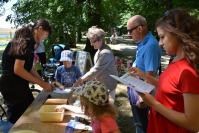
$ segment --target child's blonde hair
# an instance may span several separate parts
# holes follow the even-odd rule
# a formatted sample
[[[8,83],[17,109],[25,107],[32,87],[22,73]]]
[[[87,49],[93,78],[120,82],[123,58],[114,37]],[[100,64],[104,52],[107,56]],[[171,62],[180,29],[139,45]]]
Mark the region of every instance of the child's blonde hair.
[[[84,111],[85,114],[93,118],[94,117],[98,117],[104,114],[106,114],[110,115],[114,117],[116,117],[116,113],[115,109],[113,105],[109,103],[109,95],[108,90],[105,85],[98,81],[94,80],[93,81],[89,81],[81,88],[77,89],[74,93],[75,93],[80,96],[81,106]]]
[[[115,118],[117,113],[116,112],[114,105],[110,104],[111,103],[104,105],[96,105],[91,102],[86,98],[84,96],[80,96],[81,106],[81,107],[85,114],[86,115],[90,116],[91,118],[95,117],[93,118],[97,118],[104,114],[107,114]]]

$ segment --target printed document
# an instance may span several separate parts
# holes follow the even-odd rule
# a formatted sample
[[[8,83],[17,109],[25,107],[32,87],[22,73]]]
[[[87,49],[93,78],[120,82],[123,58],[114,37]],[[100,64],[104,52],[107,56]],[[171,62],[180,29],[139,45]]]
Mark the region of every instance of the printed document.
[[[119,77],[114,75],[110,75],[111,77],[125,85],[130,87],[136,90],[137,91],[143,93],[141,92],[145,92],[149,93],[155,88],[154,86],[150,84],[145,82],[145,81],[142,80],[137,77],[133,76],[128,73],[124,74],[123,76]]]

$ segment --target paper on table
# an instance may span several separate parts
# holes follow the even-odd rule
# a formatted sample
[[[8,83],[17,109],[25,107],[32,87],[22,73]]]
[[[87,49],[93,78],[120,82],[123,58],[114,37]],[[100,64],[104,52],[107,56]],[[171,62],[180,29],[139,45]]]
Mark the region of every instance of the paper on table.
[[[79,130],[92,131],[92,127],[88,125],[86,125],[80,122],[73,120],[71,120],[69,121],[67,126],[70,127],[74,128],[75,129]]]
[[[64,105],[64,107],[65,109],[75,113],[82,114],[84,113],[81,108],[81,107],[70,105]]]
[[[140,79],[130,75],[130,74],[127,73],[122,76],[120,77],[114,75],[110,75],[111,77],[120,82],[123,84],[135,89],[136,91],[141,92],[145,92],[150,93],[155,87],[152,85],[148,83],[147,83]]]
[[[53,91],[53,92],[58,93],[65,94],[66,93],[70,93],[72,89],[73,88],[68,88],[64,89],[64,90],[59,88],[55,88]]]

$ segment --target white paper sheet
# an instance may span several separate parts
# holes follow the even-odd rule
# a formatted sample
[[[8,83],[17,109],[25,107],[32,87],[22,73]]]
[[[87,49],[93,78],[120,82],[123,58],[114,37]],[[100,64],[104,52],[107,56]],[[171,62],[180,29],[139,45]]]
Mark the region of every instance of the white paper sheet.
[[[64,107],[65,109],[75,113],[81,114],[85,114],[84,113],[81,108],[81,107],[70,105],[64,105]]]
[[[55,93],[58,93],[63,94],[70,93],[72,89],[73,88],[61,89],[60,88],[56,88],[52,91]]]
[[[67,126],[71,127],[75,129],[88,131],[92,131],[92,127],[88,125],[86,125],[80,122],[78,122],[74,120],[71,120],[69,121]]]
[[[130,75],[130,74],[127,73],[122,76],[120,77],[114,75],[110,75],[111,77],[125,85],[130,87],[134,89],[139,92],[145,92],[150,93],[155,87],[152,85],[148,83],[147,83],[144,81],[140,79]]]

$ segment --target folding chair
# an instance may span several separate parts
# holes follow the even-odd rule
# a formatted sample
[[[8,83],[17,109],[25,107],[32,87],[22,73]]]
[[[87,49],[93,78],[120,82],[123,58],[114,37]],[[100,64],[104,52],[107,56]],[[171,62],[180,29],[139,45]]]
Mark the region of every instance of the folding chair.
[[[78,51],[77,50],[76,55],[75,65],[78,66],[82,74],[84,74],[88,71],[90,70],[90,69],[93,65],[91,58],[90,53],[83,51]]]
[[[6,112],[3,106],[4,105],[0,105],[0,132],[7,133],[8,133],[11,128],[12,128],[13,124],[6,120],[7,116]]]
[[[1,109],[0,113],[1,112],[0,116],[0,120],[3,120],[3,117],[6,117],[6,112],[2,105],[0,105],[0,111]]]

